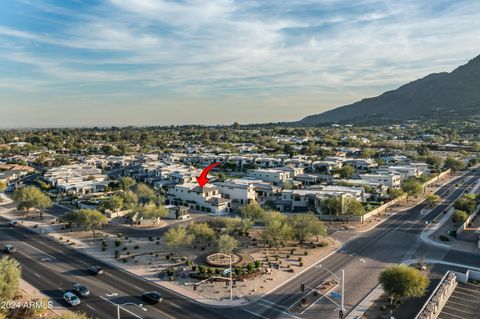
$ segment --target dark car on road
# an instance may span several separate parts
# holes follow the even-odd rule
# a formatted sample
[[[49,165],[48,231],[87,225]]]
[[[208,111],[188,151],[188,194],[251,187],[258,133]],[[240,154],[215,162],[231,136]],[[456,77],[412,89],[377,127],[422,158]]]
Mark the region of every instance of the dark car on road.
[[[155,291],[150,291],[152,292],[147,292],[142,295],[142,299],[151,304],[155,304],[160,302],[164,299],[163,298],[160,293]]]
[[[103,268],[101,266],[95,265],[94,266],[90,266],[88,269],[88,272],[94,275],[99,275],[103,274]]]
[[[16,253],[16,248],[13,246],[9,244],[8,244],[4,246],[4,252],[10,254],[14,253],[15,251]]]
[[[9,222],[8,225],[9,227],[13,227],[17,226],[18,222],[19,221],[13,220]]]
[[[74,293],[81,297],[88,297],[90,294],[90,292],[83,284],[77,283],[75,285],[74,283],[73,289],[72,289]]]

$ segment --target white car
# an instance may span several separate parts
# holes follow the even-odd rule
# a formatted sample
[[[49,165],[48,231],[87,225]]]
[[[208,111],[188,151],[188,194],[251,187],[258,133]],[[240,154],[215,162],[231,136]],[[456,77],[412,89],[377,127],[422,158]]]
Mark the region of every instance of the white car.
[[[63,296],[64,301],[71,306],[75,306],[80,304],[80,299],[78,296],[71,292],[66,292]]]

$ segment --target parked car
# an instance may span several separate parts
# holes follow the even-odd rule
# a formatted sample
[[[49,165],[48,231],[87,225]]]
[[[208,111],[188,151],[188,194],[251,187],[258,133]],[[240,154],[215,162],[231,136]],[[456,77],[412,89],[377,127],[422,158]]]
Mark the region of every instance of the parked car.
[[[5,190],[6,193],[10,193],[14,191],[15,190],[15,186],[8,186]]]
[[[163,301],[163,298],[159,292],[155,291],[150,291],[152,292],[147,292],[142,295],[142,299],[148,302],[148,303],[155,304]]]
[[[13,227],[17,226],[18,222],[17,220],[13,220],[9,222],[8,225],[9,227]]]
[[[90,294],[90,292],[83,284],[77,283],[75,285],[74,283],[73,289],[72,289],[74,293],[81,297],[88,297]]]
[[[16,248],[12,245],[8,244],[4,246],[4,252],[10,254],[14,253],[15,251],[16,253]]]
[[[97,265],[93,265],[88,268],[88,272],[94,275],[99,275],[103,274],[103,269],[102,267]]]
[[[70,292],[66,292],[63,296],[64,301],[68,304],[68,305],[73,306],[79,305],[81,301],[80,300],[74,293]]]

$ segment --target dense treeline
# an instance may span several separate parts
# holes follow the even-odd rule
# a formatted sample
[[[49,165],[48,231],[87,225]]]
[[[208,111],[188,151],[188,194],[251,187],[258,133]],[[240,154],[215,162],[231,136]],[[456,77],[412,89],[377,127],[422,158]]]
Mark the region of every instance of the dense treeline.
[[[480,145],[474,142],[479,140],[480,128],[474,123],[465,122],[449,126],[437,124],[414,124],[387,126],[351,127],[317,127],[241,126],[237,123],[231,126],[218,126],[214,127],[198,126],[142,127],[79,128],[61,129],[0,130],[0,150],[0,154],[19,154],[27,152],[52,150],[62,153],[124,155],[158,150],[167,151],[188,145],[200,144],[219,151],[235,151],[233,143],[252,143],[260,147],[260,151],[267,150],[271,152],[293,153],[324,156],[328,155],[322,147],[342,146],[384,148],[388,149],[417,150],[421,156],[428,155],[428,148],[433,144],[467,141],[474,144],[476,151],[480,150]],[[275,137],[281,135],[292,136],[309,139],[302,143],[302,149],[294,148],[294,143],[279,141]],[[413,140],[423,140],[421,147],[408,142]],[[8,145],[17,142],[27,142],[24,146],[14,144]]]

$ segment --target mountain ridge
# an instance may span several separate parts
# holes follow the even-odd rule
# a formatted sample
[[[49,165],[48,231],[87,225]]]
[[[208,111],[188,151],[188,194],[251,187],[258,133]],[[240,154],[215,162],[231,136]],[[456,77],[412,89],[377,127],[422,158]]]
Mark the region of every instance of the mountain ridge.
[[[431,73],[422,78],[407,83],[393,90],[387,91],[375,97],[371,97],[321,113],[308,116],[294,123],[304,125],[319,125],[331,123],[342,123],[346,122],[359,123],[369,123],[377,121],[397,121],[429,119],[460,118],[478,116],[480,112],[480,54],[467,63],[456,68],[450,72]]]

